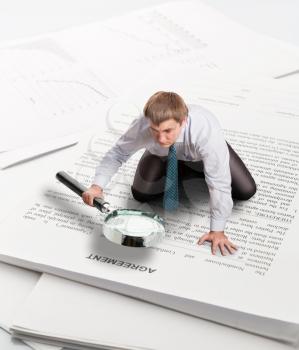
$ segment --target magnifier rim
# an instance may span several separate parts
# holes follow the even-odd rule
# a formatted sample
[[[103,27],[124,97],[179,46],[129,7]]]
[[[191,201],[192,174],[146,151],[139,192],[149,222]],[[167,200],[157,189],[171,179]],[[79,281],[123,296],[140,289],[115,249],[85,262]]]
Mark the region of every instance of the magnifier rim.
[[[105,223],[111,219],[113,217],[121,215],[134,215],[134,213],[139,213],[143,216],[146,216],[157,221],[165,227],[165,223],[164,219],[157,214],[153,212],[147,212],[137,209],[128,209],[122,208],[124,209],[118,209],[114,210],[105,217],[104,221]],[[132,214],[128,213],[128,212],[132,212]],[[125,214],[126,211],[127,213]]]
[[[120,237],[116,241],[107,235],[105,233],[106,230],[104,229],[104,234],[106,238],[115,243],[123,245],[141,247],[147,247],[151,246],[160,240],[161,235],[158,231],[155,233],[153,232],[149,235],[132,236],[128,234],[126,234],[119,232]],[[162,237],[165,232],[165,223],[164,219],[157,214],[153,212],[148,212],[137,209],[116,209],[107,215],[104,220],[104,227],[107,222],[114,217],[124,215],[129,216],[127,215],[132,215],[139,213],[140,216],[145,216],[156,221],[163,227],[164,231],[162,233]]]

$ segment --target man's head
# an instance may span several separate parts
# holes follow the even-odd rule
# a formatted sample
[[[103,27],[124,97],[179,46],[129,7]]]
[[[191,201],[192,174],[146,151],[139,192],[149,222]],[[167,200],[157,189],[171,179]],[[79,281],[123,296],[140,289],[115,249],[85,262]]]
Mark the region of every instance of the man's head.
[[[163,147],[168,147],[174,143],[178,137],[182,128],[186,122],[188,114],[188,109],[183,99],[177,94],[173,92],[167,92],[159,91],[149,98],[144,108],[144,116],[150,120],[150,130],[155,140]]]

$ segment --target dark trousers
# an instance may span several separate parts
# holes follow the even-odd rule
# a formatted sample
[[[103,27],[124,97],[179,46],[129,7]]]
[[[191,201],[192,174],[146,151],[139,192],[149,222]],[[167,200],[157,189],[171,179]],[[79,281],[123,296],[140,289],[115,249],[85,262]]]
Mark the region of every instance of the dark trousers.
[[[145,202],[162,196],[164,191],[167,162],[167,157],[160,157],[156,155],[152,155],[149,151],[145,151],[140,160],[137,167],[133,183],[131,187],[133,197],[140,202]],[[227,142],[230,156],[230,162],[229,160],[232,182],[231,181],[232,191],[232,199],[246,200],[252,197],[256,191],[256,185],[253,178],[243,162],[237,154]],[[194,177],[204,178],[203,167],[202,161],[194,162],[178,160],[178,165],[179,179],[182,180],[183,178]]]

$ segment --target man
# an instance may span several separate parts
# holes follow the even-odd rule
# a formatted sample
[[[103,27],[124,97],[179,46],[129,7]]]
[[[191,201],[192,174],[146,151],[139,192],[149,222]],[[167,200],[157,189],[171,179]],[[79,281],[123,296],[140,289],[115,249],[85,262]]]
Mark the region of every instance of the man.
[[[210,241],[213,255],[219,246],[222,255],[231,254],[237,249],[235,245],[229,241],[224,232],[226,221],[231,213],[233,205],[232,198],[246,200],[253,196],[256,191],[255,182],[245,165],[224,138],[218,121],[210,112],[197,105],[187,105],[177,93],[160,91],[154,94],[147,102],[144,108],[144,114],[132,122],[129,128],[106,154],[96,169],[95,177],[92,185],[82,196],[86,204],[93,205],[93,198],[103,196],[103,190],[120,166],[125,162],[137,151],[142,148],[146,149],[138,164],[131,189],[134,198],[140,202],[148,201],[160,196],[164,196],[164,207],[169,210],[177,208],[178,196],[177,177],[191,172],[196,173],[198,177],[204,177],[209,190],[211,219],[210,220],[210,232],[205,234],[199,239],[198,244],[202,244],[205,241]]]

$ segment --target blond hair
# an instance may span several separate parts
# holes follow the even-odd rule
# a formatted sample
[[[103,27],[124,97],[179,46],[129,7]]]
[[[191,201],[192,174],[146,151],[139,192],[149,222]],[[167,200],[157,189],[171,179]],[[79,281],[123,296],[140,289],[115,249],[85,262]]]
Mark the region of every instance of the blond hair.
[[[180,123],[182,122],[183,118],[188,115],[188,109],[183,99],[177,94],[173,92],[168,92],[160,91],[152,95],[146,103],[143,110],[144,116],[150,119],[153,124],[158,125],[166,120],[173,119]]]

